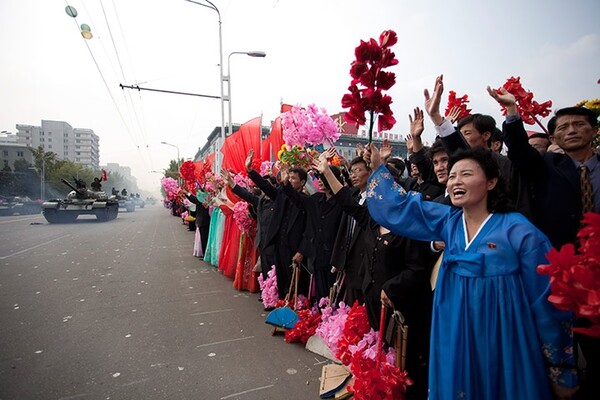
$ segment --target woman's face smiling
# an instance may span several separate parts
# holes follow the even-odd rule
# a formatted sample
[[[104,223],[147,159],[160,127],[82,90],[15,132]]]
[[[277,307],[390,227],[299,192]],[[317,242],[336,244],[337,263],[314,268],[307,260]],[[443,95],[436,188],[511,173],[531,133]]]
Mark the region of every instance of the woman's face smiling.
[[[447,184],[447,188],[453,205],[465,209],[470,209],[483,206],[487,208],[487,200],[488,192],[494,188],[498,178],[488,179],[485,174],[479,163],[472,159],[462,159],[454,164],[450,172]]]

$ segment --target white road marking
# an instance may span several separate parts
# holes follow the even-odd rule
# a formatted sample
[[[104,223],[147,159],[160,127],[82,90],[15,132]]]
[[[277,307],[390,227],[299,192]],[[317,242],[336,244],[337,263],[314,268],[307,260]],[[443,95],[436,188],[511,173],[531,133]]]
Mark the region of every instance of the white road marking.
[[[53,242],[70,236],[70,234],[67,234],[62,236],[37,245],[31,247],[5,256],[0,257],[0,261],[1,260],[20,254],[34,249],[48,244]]]
[[[256,388],[247,390],[242,392],[236,393],[223,397],[221,397],[221,400],[223,400],[238,396],[256,391],[261,390],[267,389],[275,386],[273,385],[268,385],[266,386],[258,387]]]
[[[235,339],[233,339],[215,342],[199,345],[196,346],[196,348],[206,347],[220,344],[233,342],[251,339],[252,339],[256,336],[250,336],[241,338]]]
[[[211,314],[214,313],[229,312],[233,310],[234,309],[225,309],[221,310],[218,310],[202,312],[194,313],[189,314],[192,316]]]

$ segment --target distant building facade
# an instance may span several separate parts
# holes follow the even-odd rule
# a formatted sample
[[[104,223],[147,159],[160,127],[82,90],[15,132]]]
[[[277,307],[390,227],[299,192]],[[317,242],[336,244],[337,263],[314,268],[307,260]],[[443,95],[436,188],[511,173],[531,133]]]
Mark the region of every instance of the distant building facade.
[[[42,147],[45,152],[52,152],[56,154],[58,159],[68,160],[85,166],[95,170],[99,170],[99,138],[92,129],[78,128],[74,128],[66,122],[62,121],[41,120],[41,126],[17,124],[17,143],[34,148]]]
[[[331,116],[338,126],[338,131],[342,133],[335,145],[337,151],[349,161],[356,156],[356,148],[358,144],[365,146],[368,142],[368,133],[366,127],[362,126],[358,128],[353,124],[345,122],[343,118],[345,112],[342,112]],[[390,133],[386,132],[380,133],[375,130],[373,134],[373,142],[380,145],[383,140],[387,139],[391,142],[393,155],[397,157],[406,158],[407,152],[407,146],[400,134]],[[215,127],[208,137],[204,146],[198,149],[194,157],[194,161],[204,160],[208,155],[217,151],[219,143],[220,133],[220,127]],[[263,126],[262,131],[261,140],[267,138],[270,133],[270,127]],[[239,125],[233,125],[233,133],[239,129]],[[228,136],[227,127],[225,127],[226,136]]]

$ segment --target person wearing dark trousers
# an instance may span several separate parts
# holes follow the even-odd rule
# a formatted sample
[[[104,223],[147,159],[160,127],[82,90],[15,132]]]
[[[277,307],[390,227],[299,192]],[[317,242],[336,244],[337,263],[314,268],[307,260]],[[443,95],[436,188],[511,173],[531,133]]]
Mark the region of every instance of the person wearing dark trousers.
[[[342,216],[342,210],[332,198],[333,194],[320,175],[317,179],[320,191],[309,196],[294,190],[292,186],[284,182],[283,187],[286,194],[297,207],[305,211],[307,216],[307,226],[301,247],[305,253],[306,264],[309,271],[313,274],[315,289],[315,297],[317,302],[324,297],[328,297],[336,277],[331,271],[331,266],[330,262],[333,246]],[[341,171],[337,167],[331,166],[337,179],[341,182],[342,178]]]
[[[263,232],[266,246],[273,246],[274,250],[278,292],[280,299],[284,299],[290,286],[292,274],[292,266],[301,266],[304,260],[304,256],[300,248],[306,225],[306,213],[302,210],[298,209],[284,192],[282,187],[274,188],[269,181],[265,179],[257,172],[251,168],[253,153],[250,149],[246,165],[250,165],[249,177],[274,203],[273,215],[267,230]],[[295,191],[301,191],[306,183],[307,173],[303,168],[291,168],[289,172],[289,181]],[[308,295],[309,277],[307,272],[301,271],[298,294]]]

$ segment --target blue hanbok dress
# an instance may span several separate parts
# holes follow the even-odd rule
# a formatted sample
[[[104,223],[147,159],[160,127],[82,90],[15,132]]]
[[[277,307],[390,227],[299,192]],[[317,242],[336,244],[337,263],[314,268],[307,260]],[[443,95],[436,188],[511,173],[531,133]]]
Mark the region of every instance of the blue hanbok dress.
[[[462,210],[438,203],[423,201],[418,193],[405,191],[395,181],[383,165],[369,179],[367,190],[368,209],[375,221],[397,234],[420,240],[444,241],[446,245],[435,291],[432,321],[429,381],[429,399],[512,400],[552,399],[550,380],[570,388],[577,384],[571,328],[572,314],[557,310],[547,300],[549,293],[549,278],[536,272],[537,265],[548,263],[545,256],[551,247],[548,239],[523,216],[517,213],[491,214],[468,244]]]

